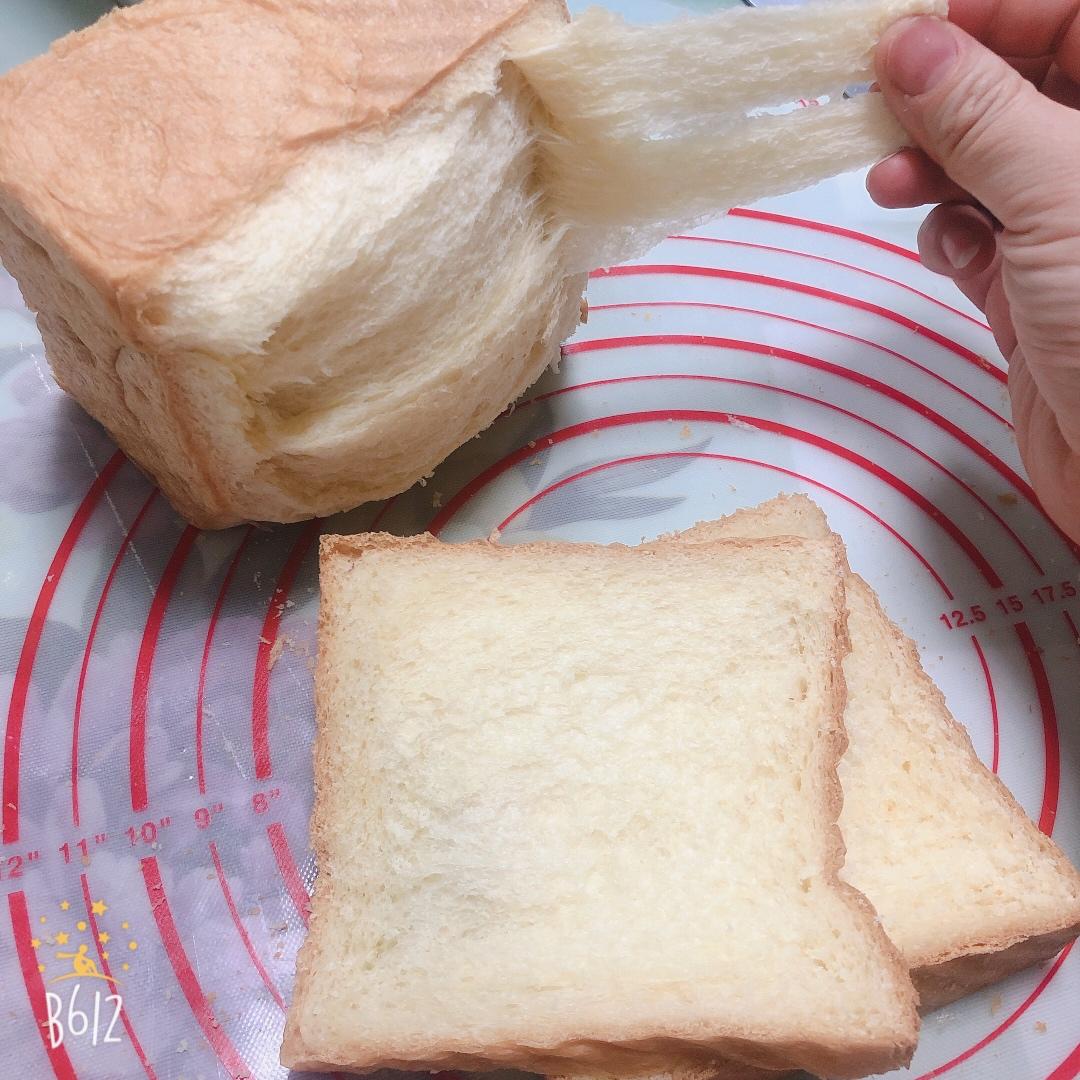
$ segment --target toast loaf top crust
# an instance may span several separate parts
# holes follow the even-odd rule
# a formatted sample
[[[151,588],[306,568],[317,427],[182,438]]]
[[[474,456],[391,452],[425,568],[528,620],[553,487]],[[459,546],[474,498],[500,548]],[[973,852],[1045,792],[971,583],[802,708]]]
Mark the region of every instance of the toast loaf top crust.
[[[354,131],[385,126],[477,48],[534,8],[553,6],[550,0],[145,0],[134,8],[114,11],[86,30],[63,37],[49,52],[0,78],[0,209],[55,258],[70,261],[108,300],[153,324],[154,312],[138,313],[139,285],[174,254],[213,236],[223,224],[273,186],[314,145]]]

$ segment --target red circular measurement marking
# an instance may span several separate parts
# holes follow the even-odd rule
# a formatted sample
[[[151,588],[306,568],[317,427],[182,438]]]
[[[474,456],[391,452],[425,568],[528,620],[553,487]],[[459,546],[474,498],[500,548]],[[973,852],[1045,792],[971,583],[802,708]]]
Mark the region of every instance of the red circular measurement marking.
[[[920,258],[916,252],[873,235],[827,223],[778,213],[740,207],[729,210],[729,216],[782,224],[830,235],[839,236],[898,255],[908,260],[921,263]]]
[[[273,775],[269,744],[269,720],[268,709],[270,668],[269,659],[280,628],[280,618],[300,568],[322,527],[322,519],[313,519],[296,540],[278,579],[265,617],[256,657],[252,698],[252,741],[257,777],[263,781]],[[309,912],[309,901],[296,864],[283,832],[278,837],[267,829],[273,853],[287,891],[306,926]],[[380,505],[372,526],[381,521],[396,500],[396,496]]]
[[[899,351],[868,339],[817,323],[773,312],[736,305],[729,305],[699,301],[644,301],[638,301],[589,305],[590,312],[644,308],[690,308],[753,315],[818,331],[858,344],[869,347],[893,358],[929,377],[967,400],[998,422],[1012,430],[1013,426],[1009,420],[973,395],[937,372]]]
[[[160,938],[182,992],[196,1021],[215,1054],[232,1076],[250,1076],[251,1072],[215,1016],[187,955],[173,918],[161,878],[157,859],[152,856],[140,859],[140,866],[148,899]]]
[[[205,794],[206,790],[204,763],[204,747],[203,743],[205,687],[208,665],[216,629],[228,591],[240,561],[254,533],[253,526],[248,526],[228,566],[209,619],[199,670],[196,701],[195,741],[197,780],[200,794]]]
[[[264,618],[256,655],[252,689],[252,742],[256,778],[262,781],[273,775],[269,742],[269,694],[270,658],[279,633],[282,614],[300,569],[323,524],[322,519],[313,519],[301,532],[287,558],[274,589]]]
[[[79,671],[73,715],[71,753],[71,797],[73,826],[80,825],[79,807],[79,743],[83,700],[86,680],[94,643],[105,606],[117,573],[126,553],[144,518],[156,499],[159,491],[154,488],[125,533],[102,588],[90,626]]]
[[[155,591],[140,648],[132,694],[131,749],[130,753],[132,799],[133,809],[140,810],[146,807],[145,756],[145,725],[150,676],[162,623],[174,588],[199,531],[188,525],[178,541]],[[156,858],[141,859],[144,881],[159,934],[175,974],[194,1016],[219,1060],[235,1075],[248,1075],[247,1067],[224,1032],[219,1028],[180,941],[164,891]],[[161,892],[155,899],[154,892]]]
[[[770,463],[750,458],[697,451],[685,451],[648,454],[616,459],[593,466],[553,483],[521,504],[506,518],[495,527],[500,533],[521,514],[552,492],[579,480],[586,476],[620,466],[645,461],[675,458],[714,460],[751,465],[774,471],[817,487],[849,503],[874,521],[905,546],[926,569],[951,600],[952,594],[942,577],[921,552],[905,537],[870,509],[844,493],[816,479]],[[441,529],[435,529],[434,525],[428,529],[436,536]]]
[[[19,819],[21,738],[30,683],[48,612],[77,541],[112,480],[127,458],[118,450],[110,459],[90,487],[74,514],[55,553],[41,586],[27,625],[15,673],[5,732],[0,820],[2,824],[2,843],[7,844],[17,842],[19,837]]]
[[[635,264],[594,271],[590,278],[637,276],[689,276],[743,282],[811,296],[876,315],[913,332],[941,346],[1003,384],[1007,383],[1007,374],[979,354],[942,334],[925,326],[906,316],[873,303],[821,288],[774,277],[721,268],[675,264]]]
[[[256,777],[261,781],[269,779],[273,773],[269,740],[269,700],[270,658],[279,635],[281,618],[300,570],[313,544],[319,537],[324,521],[317,518],[309,522],[294,543],[276,583],[264,619],[257,648],[252,687],[252,747]],[[396,496],[380,505],[370,528],[374,530],[398,498]]]
[[[670,409],[621,414],[594,419],[552,433],[536,441],[537,447],[522,447],[503,458],[464,486],[434,520],[430,532],[441,528],[481,489],[497,476],[524,460],[535,455],[537,450],[588,434],[615,427],[651,422],[681,421],[729,424],[740,422],[757,429],[784,436],[817,448],[845,460],[879,479],[904,496],[941,526],[964,552],[993,588],[1002,587],[997,573],[967,535],[945,514],[914,488],[881,466],[841,445],[804,430],[766,419],[739,414],[700,410]]]
[[[698,374],[665,373],[621,377],[571,385],[522,403],[518,408],[524,408],[536,402],[560,395],[585,389],[626,383],[686,380],[690,381],[715,382],[748,387],[783,394],[841,414],[884,435],[919,456],[948,477],[970,495],[1003,530],[1030,561],[1038,574],[1043,575],[1042,567],[1031,550],[992,506],[967,483],[937,460],[897,434],[867,418],[833,403],[775,385],[740,379]]]
[[[990,671],[985,655],[976,635],[972,634],[971,641],[979,661],[987,685],[992,723],[992,756],[991,771],[996,775],[999,770],[1000,748],[1000,733],[998,707]]]
[[[1044,739],[1045,777],[1043,802],[1038,821],[1039,828],[1048,836],[1052,835],[1057,812],[1060,786],[1060,755],[1059,734],[1053,695],[1040,650],[1027,623],[1019,622],[1014,627],[1028,662],[1034,683],[1041,713]]]
[[[890,285],[914,295],[952,314],[973,324],[989,334],[990,328],[986,323],[936,297],[898,280],[857,265],[824,256],[795,249],[718,237],[684,235],[669,236],[670,240],[721,245],[785,255],[821,263],[836,268],[845,269]]]
[[[140,813],[149,805],[146,774],[146,732],[149,686],[153,663],[163,621],[176,583],[199,532],[194,526],[188,525],[182,532],[156,588],[142,636],[134,674],[131,703],[129,752],[130,796],[132,810]]]
[[[969,1059],[995,1041],[1021,1017],[1042,994],[1061,968],[1073,947],[1072,942],[1059,955],[1053,964],[1031,993],[1015,1011],[986,1036],[963,1052],[944,1064],[920,1076],[915,1080],[932,1080],[945,1074]]]
[[[102,972],[109,978],[113,979],[112,969],[101,943],[88,880],[86,873],[80,873],[80,884],[91,934],[95,944]],[[121,994],[119,1009],[121,1021],[134,1051],[149,1080],[156,1080],[156,1075],[135,1033],[127,1010],[123,1003]]]
[[[1046,1080],[1073,1080],[1080,1075],[1080,1044],[1078,1044],[1069,1057],[1048,1076]]]
[[[209,841],[209,850],[220,888],[234,926],[251,961],[268,991],[283,1013],[286,1009],[284,998],[257,954],[237,909],[225,874],[215,841]]]
[[[267,834],[274,857],[292,903],[306,928],[310,915],[310,898],[300,876],[282,825],[278,822],[267,826]]]
[[[45,985],[38,967],[37,955],[31,943],[32,934],[24,892],[19,891],[8,894],[9,913],[12,929],[12,935],[20,970],[33,1018],[50,1064],[57,1080],[77,1080],[76,1074],[67,1051],[62,1042],[57,1047],[53,1047],[50,1040]]]
[[[682,346],[725,349],[783,360],[824,372],[853,383],[889,399],[917,414],[948,434],[981,459],[1030,500],[1035,507],[1045,516],[1033,490],[1013,469],[967,432],[938,412],[882,381],[830,362],[796,351],[738,339],[701,335],[663,334],[596,339],[575,343],[564,348],[564,355],[571,356],[590,352],[639,347]],[[1042,569],[1032,553],[1006,524],[1008,530],[1041,575]],[[1080,551],[1072,541],[1060,533],[1075,553]],[[984,503],[987,509],[1001,521],[1000,516]],[[929,460],[935,460],[923,454]]]

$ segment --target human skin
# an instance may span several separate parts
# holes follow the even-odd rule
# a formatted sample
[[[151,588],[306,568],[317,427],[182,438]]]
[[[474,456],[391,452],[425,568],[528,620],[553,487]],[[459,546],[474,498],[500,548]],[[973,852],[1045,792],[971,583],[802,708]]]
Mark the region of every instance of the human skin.
[[[949,276],[986,315],[1002,353],[1009,360],[1009,385],[1020,453],[1045,510],[1075,541],[1080,541],[1080,0],[952,0],[949,21],[928,17],[903,20],[886,32],[875,57],[881,90],[916,144],[875,166],[866,182],[872,198],[886,208],[935,204],[919,234],[922,261],[931,270]]]

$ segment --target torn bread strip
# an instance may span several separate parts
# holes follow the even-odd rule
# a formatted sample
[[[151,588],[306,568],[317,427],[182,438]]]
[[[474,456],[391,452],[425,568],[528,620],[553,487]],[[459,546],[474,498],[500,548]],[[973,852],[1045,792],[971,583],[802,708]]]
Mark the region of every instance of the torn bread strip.
[[[700,126],[736,109],[744,112],[836,92],[844,86],[873,79],[873,48],[889,25],[901,18],[922,14],[946,15],[946,0],[899,0],[819,2],[760,11],[734,9],[703,18],[646,26],[630,26],[615,14],[595,7],[558,31],[555,38],[512,57],[555,122],[563,130],[598,127],[606,136],[640,129],[644,123],[661,131],[689,120]]]
[[[555,136],[546,143],[546,158],[559,179],[551,188],[554,212],[563,221],[576,228],[605,230],[657,221],[664,223],[694,220],[725,208],[812,184],[890,153],[904,142],[904,132],[879,95],[868,95],[776,116],[763,116],[743,121],[720,137],[704,134],[675,139],[570,140]]]
[[[850,0],[765,11],[734,11],[659,27],[633,27],[606,13],[589,13],[541,41],[522,39],[512,58],[537,95],[537,137],[541,146],[540,170],[553,224],[566,230],[567,263],[579,271],[638,255],[670,231],[698,224],[736,204],[798,189],[888,155],[908,142],[904,131],[876,94],[777,116],[762,111],[835,91],[871,76],[873,48],[886,28],[899,18],[918,13],[945,14],[945,0]]]

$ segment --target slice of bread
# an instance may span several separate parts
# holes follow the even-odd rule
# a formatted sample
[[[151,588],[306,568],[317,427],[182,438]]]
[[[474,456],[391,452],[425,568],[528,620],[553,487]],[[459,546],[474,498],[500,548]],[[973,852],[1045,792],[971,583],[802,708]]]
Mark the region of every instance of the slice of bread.
[[[734,7],[695,21],[634,27],[603,8],[593,8],[550,35],[523,35],[513,62],[525,75],[544,107],[539,119],[544,183],[555,217],[571,226],[568,265],[586,268],[636,255],[671,231],[694,225],[723,209],[793,190],[882,158],[909,140],[878,94],[842,97],[842,88],[874,80],[874,46],[888,25],[905,16],[948,13],[945,0],[823,0],[762,10]],[[777,108],[814,98],[815,108],[778,111]]]
[[[323,538],[313,842],[320,865],[311,930],[300,956],[281,1060],[293,1068],[418,1069],[515,1067],[536,1071],[619,1071],[724,1058],[736,1063],[854,1077],[906,1063],[916,1038],[915,996],[905,969],[862,895],[840,882],[839,790],[835,770],[842,747],[844,612],[842,555],[833,539],[739,540],[644,549],[548,544],[511,547],[372,535]]]
[[[845,721],[850,745],[838,769],[845,798],[840,823],[848,854],[842,876],[871,899],[890,937],[908,962],[923,1011],[931,1010],[1049,957],[1080,934],[1080,876],[1058,847],[1033,824],[1004,785],[977,757],[966,731],[954,720],[940,691],[922,669],[916,645],[886,616],[875,593],[860,576],[848,572],[846,589],[852,650],[843,663],[848,693]],[[660,543],[695,544],[739,537],[803,536],[823,540],[833,535],[823,512],[806,496],[783,497],[712,523],[705,523]]]

